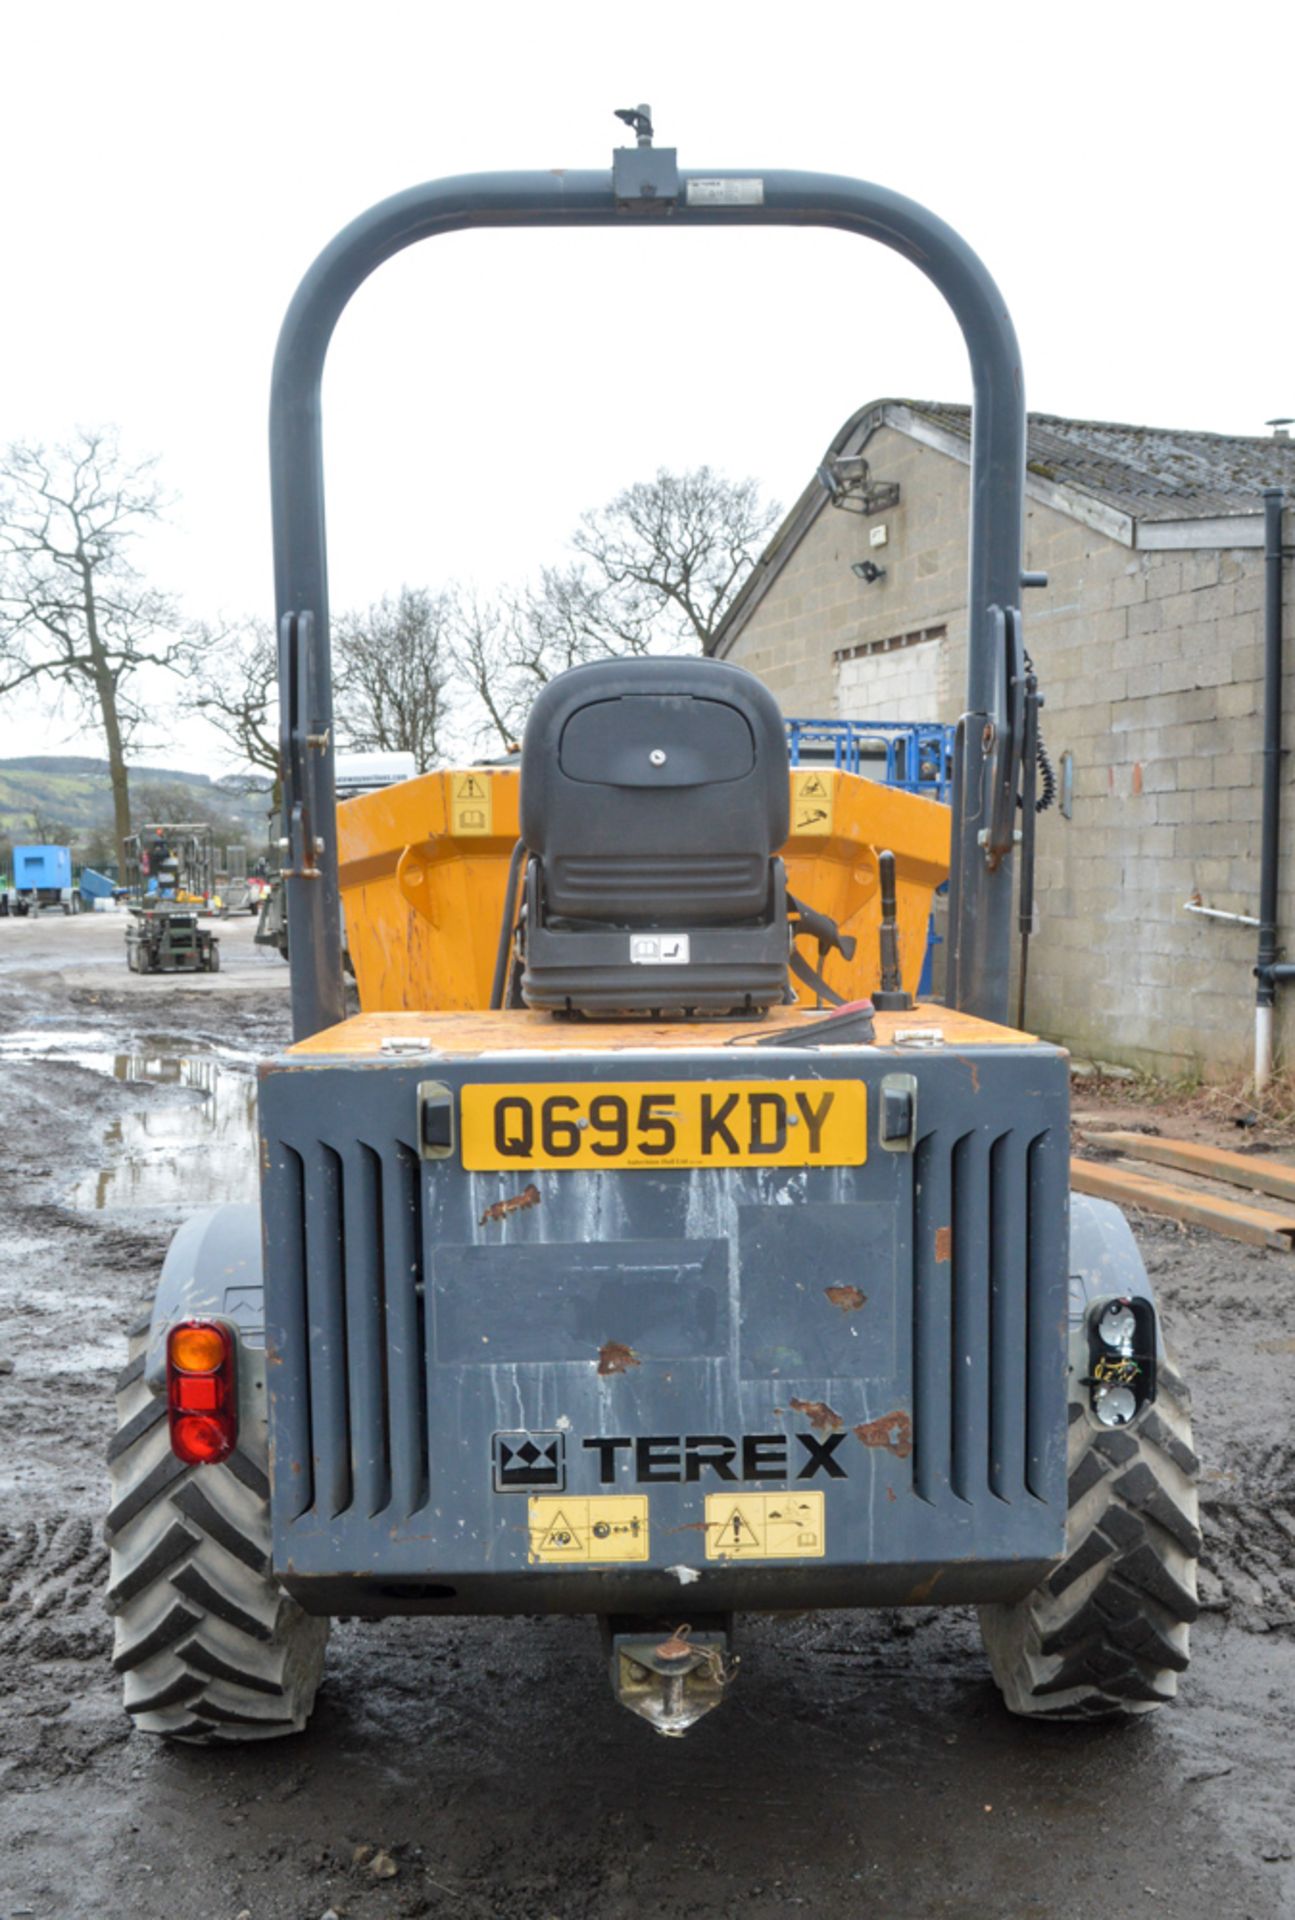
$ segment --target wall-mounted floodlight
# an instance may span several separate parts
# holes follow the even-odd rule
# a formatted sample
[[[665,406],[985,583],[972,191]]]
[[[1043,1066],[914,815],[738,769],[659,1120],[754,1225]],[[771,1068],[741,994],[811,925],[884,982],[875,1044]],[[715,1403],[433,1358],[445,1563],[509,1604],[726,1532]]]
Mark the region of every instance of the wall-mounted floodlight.
[[[899,505],[900,491],[899,483],[875,481],[871,478],[869,463],[863,455],[828,455],[816,474],[834,507],[869,516]]]
[[[870,559],[865,559],[851,564],[851,572],[861,580],[868,584],[872,584],[885,577],[885,570]]]

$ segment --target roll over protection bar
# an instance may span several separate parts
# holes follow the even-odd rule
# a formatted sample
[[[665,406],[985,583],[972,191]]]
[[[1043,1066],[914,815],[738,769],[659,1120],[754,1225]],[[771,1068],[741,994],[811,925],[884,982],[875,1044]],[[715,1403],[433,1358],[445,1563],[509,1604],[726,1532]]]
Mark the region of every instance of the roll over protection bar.
[[[498,172],[451,177],[414,187],[375,205],[339,233],[304,275],[283,322],[273,368],[270,416],[271,491],[280,675],[285,878],[294,1037],[300,1040],[344,1018],[333,758],[331,675],[321,408],[322,375],[333,328],[352,295],[380,264],[418,241],[475,227],[810,226],[833,228],[879,242],[911,260],[943,294],[963,330],[973,377],[966,715],[961,726],[962,760],[955,786],[948,989],[949,1003],[995,1021],[1006,1019],[1012,914],[1012,826],[1003,840],[1003,790],[1014,786],[1020,743],[1012,646],[1019,644],[1026,422],[1023,379],[1015,333],[1001,294],[980,259],[950,227],[920,205],[883,187],[840,176],[787,170],[679,170],[674,150],[640,145],[616,151],[611,171]]]

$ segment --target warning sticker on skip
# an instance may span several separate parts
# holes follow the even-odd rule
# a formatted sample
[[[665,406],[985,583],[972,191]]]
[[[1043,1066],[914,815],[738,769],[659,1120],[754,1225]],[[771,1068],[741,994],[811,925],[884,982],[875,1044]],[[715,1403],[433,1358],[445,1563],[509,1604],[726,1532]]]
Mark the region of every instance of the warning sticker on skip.
[[[834,779],[829,774],[815,770],[802,770],[791,773],[791,835],[828,835],[832,832],[833,818]]]
[[[451,778],[450,831],[455,836],[490,835],[493,830],[493,786],[489,775],[480,772],[454,773]]]
[[[705,1503],[705,1552],[709,1560],[823,1557],[825,1553],[825,1496],[820,1492],[789,1492],[785,1493],[707,1495]]]
[[[591,1564],[648,1560],[649,1554],[649,1512],[647,1496],[609,1496],[576,1498],[564,1497],[531,1497],[528,1510],[530,1561],[548,1564]]]

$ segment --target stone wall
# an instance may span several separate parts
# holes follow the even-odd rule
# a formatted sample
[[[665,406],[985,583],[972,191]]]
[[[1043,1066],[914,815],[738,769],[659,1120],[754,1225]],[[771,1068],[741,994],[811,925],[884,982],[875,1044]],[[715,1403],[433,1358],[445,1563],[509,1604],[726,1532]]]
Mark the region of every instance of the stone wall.
[[[1255,931],[1188,913],[1188,899],[1237,913],[1257,914],[1262,760],[1262,552],[1257,549],[1139,552],[1039,502],[1027,501],[1026,566],[1049,573],[1049,587],[1025,594],[1026,637],[1047,699],[1042,726],[1054,763],[1073,756],[1073,819],[1052,811],[1039,820],[1039,929],[1031,953],[1029,1020],[1078,1052],[1171,1075],[1221,1077],[1248,1066],[1252,1050]],[[830,507],[821,513],[728,652],[770,684],[788,714],[953,720],[961,709],[965,671],[967,466],[884,426],[866,445],[874,480],[900,482],[900,505],[868,519]],[[1295,928],[1295,760],[1286,763],[1281,914],[1283,928]],[[1295,624],[1287,564],[1287,713],[1295,692]],[[862,653],[860,649],[941,626],[946,636]],[[866,557],[885,567],[885,579],[866,585],[849,570]],[[1279,1005],[1279,1039],[1295,1052],[1295,1018]],[[885,525],[885,546],[870,545],[869,528]]]

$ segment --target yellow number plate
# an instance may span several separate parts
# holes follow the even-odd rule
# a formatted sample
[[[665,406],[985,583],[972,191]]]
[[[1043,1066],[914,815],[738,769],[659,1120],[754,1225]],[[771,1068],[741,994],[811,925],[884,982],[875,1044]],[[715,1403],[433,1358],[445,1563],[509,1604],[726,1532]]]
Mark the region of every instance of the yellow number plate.
[[[858,1166],[866,1160],[866,1088],[857,1080],[729,1080],[629,1083],[467,1084],[461,1098],[462,1163],[466,1170],[643,1168]]]

